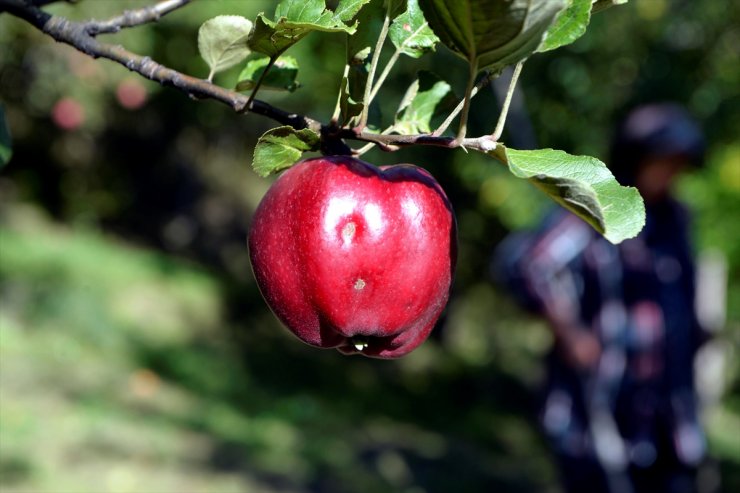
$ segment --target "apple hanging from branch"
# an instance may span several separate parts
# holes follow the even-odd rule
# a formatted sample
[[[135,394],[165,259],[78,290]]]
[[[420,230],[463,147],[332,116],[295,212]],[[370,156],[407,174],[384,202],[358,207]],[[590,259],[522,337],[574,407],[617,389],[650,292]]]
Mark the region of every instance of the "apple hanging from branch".
[[[285,171],[270,188],[255,213],[248,240],[251,260],[256,280],[265,299],[278,318],[301,340],[316,347],[335,348],[346,354],[356,353],[379,358],[397,358],[413,350],[428,337],[447,302],[454,271],[456,254],[456,225],[453,210],[442,188],[428,172],[411,164],[380,168],[345,155],[304,160]]]

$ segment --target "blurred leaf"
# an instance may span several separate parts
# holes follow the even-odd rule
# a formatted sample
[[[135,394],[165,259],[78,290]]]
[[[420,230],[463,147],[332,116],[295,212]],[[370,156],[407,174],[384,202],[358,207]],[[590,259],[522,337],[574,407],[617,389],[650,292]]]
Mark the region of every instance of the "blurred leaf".
[[[260,176],[264,177],[291,166],[301,158],[302,152],[319,150],[320,138],[319,134],[309,129],[296,130],[288,125],[269,130],[259,138],[256,146],[252,165],[255,172]]]
[[[252,27],[252,22],[244,17],[233,15],[221,15],[208,20],[201,25],[198,35],[198,46],[201,55],[211,69],[209,76],[210,80],[215,73],[225,70],[238,63],[248,56],[250,51],[247,45],[247,41]]]
[[[390,27],[389,36],[394,46],[404,54],[417,59],[429,51],[433,51],[436,44],[439,40],[434,34],[424,16],[418,4],[418,0],[409,0],[406,12],[395,18]]]
[[[628,2],[628,0],[592,0],[592,12],[595,13],[608,8],[616,5],[620,5],[624,4]]]
[[[8,125],[6,120],[4,107],[0,104],[0,168],[4,167],[10,160],[12,156],[12,141]]]
[[[523,151],[508,149],[500,144],[489,154],[505,164],[515,176],[527,179],[561,205],[582,218],[610,241],[615,244],[637,235],[645,224],[645,211],[642,199],[635,188],[621,186],[602,162],[595,158],[587,156],[574,156],[558,150],[546,149]]]
[[[440,105],[451,93],[451,85],[429,72],[424,71],[419,73],[419,77],[409,87],[399,107],[393,130],[406,135],[432,132],[431,122]]]
[[[261,84],[261,88],[277,90],[283,90],[291,92],[295,91],[300,85],[296,80],[298,69],[298,64],[295,58],[291,56],[283,55],[278,58],[267,73]],[[237,91],[247,91],[253,89],[270,62],[270,57],[264,56],[258,56],[258,57],[248,61],[239,75],[236,87]]]
[[[356,28],[346,24],[341,17],[358,8],[351,0],[338,14],[326,8],[324,0],[282,0],[276,8],[275,15],[276,21],[271,20],[260,13],[255,22],[255,27],[249,39],[249,47],[253,50],[271,56],[278,56],[294,44],[313,31],[354,33]]]
[[[419,0],[425,16],[434,32],[447,47],[467,61],[481,69],[496,71],[525,59],[538,48],[545,34],[557,15],[566,5],[565,0]]]
[[[590,20],[592,0],[569,0],[569,6],[559,13],[555,21],[550,27],[547,32],[546,38],[537,51],[541,52],[549,51],[574,42],[585,33]]]

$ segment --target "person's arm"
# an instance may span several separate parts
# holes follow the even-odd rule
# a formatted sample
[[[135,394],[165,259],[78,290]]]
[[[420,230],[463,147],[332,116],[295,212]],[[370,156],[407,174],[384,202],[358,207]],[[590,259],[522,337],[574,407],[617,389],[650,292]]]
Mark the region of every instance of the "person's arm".
[[[554,342],[564,361],[574,368],[581,370],[593,368],[598,361],[601,351],[599,340],[590,328],[585,326],[581,318],[581,297],[572,267],[574,260],[581,256],[592,239],[592,232],[577,218],[571,215],[566,215],[553,223],[532,245],[525,257],[528,266],[524,269],[528,287],[532,296],[538,300],[539,310],[546,319],[554,337]]]
[[[586,370],[595,367],[601,354],[601,346],[597,337],[590,328],[586,327],[580,319],[580,308],[579,297],[569,272],[560,272],[558,280],[549,283],[548,293],[542,295],[542,301],[543,313],[553,334],[555,344],[562,357],[571,367],[581,370]]]

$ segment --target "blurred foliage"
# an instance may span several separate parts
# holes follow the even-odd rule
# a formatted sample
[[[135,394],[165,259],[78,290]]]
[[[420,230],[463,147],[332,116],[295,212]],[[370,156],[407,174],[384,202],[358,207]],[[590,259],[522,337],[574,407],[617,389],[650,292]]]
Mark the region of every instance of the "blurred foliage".
[[[95,61],[50,40],[9,15],[0,15],[0,96],[14,141],[13,158],[0,174],[0,486],[3,491],[310,491],[333,492],[419,491],[557,491],[555,473],[534,423],[536,389],[541,373],[540,359],[551,343],[542,324],[523,315],[486,278],[490,251],[510,230],[534,224],[549,204],[539,193],[484,156],[422,147],[389,154],[374,149],[365,158],[378,165],[410,161],[427,167],[444,186],[456,209],[461,234],[458,274],[446,320],[433,339],[401,361],[382,362],[344,356],[303,346],[281,329],[263,303],[252,280],[245,243],[249,217],[270,183],[250,171],[251,152],[259,135],[275,125],[262,117],[235,115],[218,103],[192,101],[175,90],[161,87],[107,61]],[[740,101],[740,9],[730,0],[637,0],[594,16],[588,33],[571,46],[530,58],[519,80],[526,110],[513,113],[504,139],[515,147],[540,146],[606,158],[612,123],[634,103],[669,99],[685,103],[705,127],[710,145],[706,168],[682,180],[677,192],[695,210],[697,247],[722,251],[729,264],[728,321],[720,337],[727,342],[726,396],[707,416],[712,450],[722,471],[726,491],[740,491],[740,449],[728,430],[740,429],[740,370],[736,363],[740,330]],[[198,55],[197,30],[202,21],[219,14],[255,15],[274,8],[271,1],[211,0],[195,2],[155,23],[104,37],[183,72],[205,78],[210,70]],[[342,34],[313,33],[287,52],[299,61],[301,88],[292,93],[264,92],[259,96],[283,108],[327,121],[334,107],[345,57]],[[403,62],[380,93],[378,109],[389,121],[417,70],[430,70],[448,78],[457,94],[462,94],[467,72],[463,62],[441,48],[434,56]],[[103,18],[150,3],[146,0],[86,1],[52,4],[47,10],[76,19]],[[492,131],[498,112],[495,94],[487,89],[475,98],[470,121],[471,135]],[[217,84],[233,88],[239,74],[238,66],[214,77]]]
[[[3,217],[0,328],[0,467],[4,491],[103,492],[142,491],[302,491],[353,492],[408,491],[478,491],[482,487],[506,491],[545,491],[554,474],[531,422],[531,397],[520,379],[522,374],[532,375],[541,352],[546,347],[545,332],[524,327],[516,311],[498,300],[491,289],[484,287],[452,304],[450,318],[460,325],[446,350],[430,341],[411,358],[388,362],[345,357],[334,351],[319,351],[298,343],[265,310],[252,310],[248,319],[226,322],[224,302],[231,296],[214,275],[199,267],[86,232],[51,224],[33,208],[17,207]],[[478,330],[492,304],[499,305],[501,328],[517,331],[513,337]],[[257,297],[252,290],[237,295]]]

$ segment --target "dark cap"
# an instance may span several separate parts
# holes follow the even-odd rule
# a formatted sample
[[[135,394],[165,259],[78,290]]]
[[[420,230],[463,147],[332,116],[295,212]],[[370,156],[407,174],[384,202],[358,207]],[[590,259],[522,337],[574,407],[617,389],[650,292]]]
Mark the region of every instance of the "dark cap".
[[[693,166],[699,167],[703,165],[706,143],[703,133],[696,122],[682,106],[672,103],[659,103],[646,105],[635,108],[623,119],[617,127],[612,143],[609,166],[616,177],[622,184],[633,185],[638,168],[648,157],[682,156]]]

